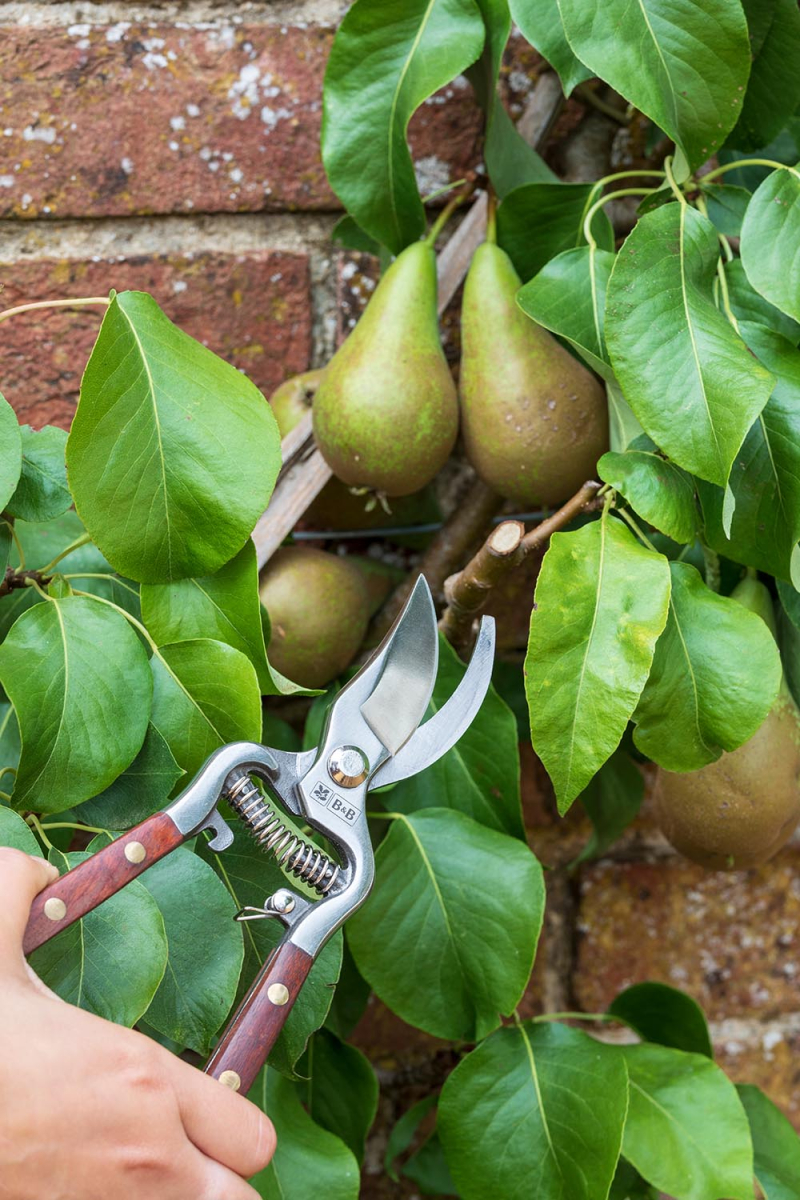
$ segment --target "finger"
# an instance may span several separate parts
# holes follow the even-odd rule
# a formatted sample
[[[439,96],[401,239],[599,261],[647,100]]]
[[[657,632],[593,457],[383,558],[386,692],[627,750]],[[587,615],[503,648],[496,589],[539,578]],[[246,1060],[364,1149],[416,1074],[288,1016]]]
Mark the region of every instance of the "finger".
[[[169,1061],[183,1125],[189,1140],[203,1153],[243,1177],[252,1176],[265,1167],[274,1153],[276,1139],[273,1124],[258,1107],[214,1079],[169,1055]]]
[[[204,1182],[203,1189],[196,1200],[258,1200],[260,1194],[237,1174],[218,1163],[205,1159]]]
[[[21,946],[33,899],[48,884],[58,878],[58,869],[41,858],[31,856],[15,849],[0,847],[0,955],[18,952],[21,958]]]

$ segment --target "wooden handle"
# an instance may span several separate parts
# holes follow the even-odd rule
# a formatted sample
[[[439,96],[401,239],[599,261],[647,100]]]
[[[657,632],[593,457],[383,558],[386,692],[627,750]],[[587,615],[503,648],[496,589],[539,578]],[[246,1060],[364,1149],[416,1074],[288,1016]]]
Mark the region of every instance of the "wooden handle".
[[[185,837],[166,813],[158,812],[76,867],[39,893],[33,903],[23,943],[24,951],[27,955],[96,907],[182,843]]]
[[[283,941],[267,961],[231,1020],[204,1070],[225,1085],[245,1095],[250,1089],[276,1041],[314,961],[311,955],[287,941]]]

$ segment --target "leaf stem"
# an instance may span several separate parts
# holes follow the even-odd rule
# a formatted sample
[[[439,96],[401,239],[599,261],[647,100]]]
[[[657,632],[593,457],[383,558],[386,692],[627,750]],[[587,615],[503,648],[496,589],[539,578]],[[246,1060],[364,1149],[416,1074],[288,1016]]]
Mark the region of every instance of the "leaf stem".
[[[11,795],[3,791],[0,791],[0,799],[6,802],[11,802]]]
[[[675,180],[672,168],[672,164],[673,160],[672,156],[667,156],[664,161],[664,168],[667,181],[673,193],[680,204],[684,207],[688,207],[688,203],[681,189]]]
[[[26,586],[32,587],[40,595],[42,599],[48,602],[54,602],[54,598],[47,593],[34,578],[28,576],[26,579]]]
[[[445,194],[446,194],[458,187],[462,186],[467,182],[466,178],[462,178],[437,189],[428,195],[424,197],[422,203],[425,205]]]
[[[37,816],[33,813],[29,813],[25,821],[32,827],[49,850],[55,849],[46,834],[42,825]]]
[[[401,818],[402,814],[394,813],[389,813],[374,811],[369,811],[365,814],[369,819],[386,820],[396,820]]]
[[[101,305],[108,306],[109,302],[108,297],[89,297],[85,298],[77,298],[31,302],[8,309],[0,312],[0,323],[16,315],[30,311],[51,308],[59,308],[78,307],[90,305]]]
[[[19,570],[23,572],[26,568],[25,555],[13,521],[6,522],[8,523],[10,529],[12,538],[14,542],[20,562],[19,563]]]
[[[43,575],[52,573],[54,567],[61,561],[76,549],[90,542],[91,538],[89,532],[85,532],[76,539],[57,555],[45,566],[39,569],[39,573]]]
[[[719,257],[717,264],[717,278],[719,282],[719,287],[723,310],[730,323],[736,331],[741,336],[737,319],[732,310],[730,303],[730,298],[727,278],[725,274],[723,258]]]
[[[627,188],[614,191],[600,198],[589,207],[583,222],[583,232],[585,240],[591,248],[596,249],[597,243],[591,232],[591,223],[596,213],[611,201],[633,195],[646,196],[650,195],[654,189],[648,188]]]
[[[495,244],[497,240],[496,213],[497,213],[497,198],[493,189],[490,189],[487,198],[487,212],[486,235],[486,241],[491,244]]]
[[[659,553],[649,539],[643,532],[628,511],[624,509],[617,509],[617,511],[628,524],[635,533],[646,546],[655,553]]]
[[[17,768],[12,766],[5,766],[0,768],[0,779],[6,774],[11,774],[16,777],[17,772]]]
[[[788,170],[792,170],[785,164],[772,160],[757,158],[751,159],[744,159],[719,166],[706,174],[697,182],[701,184],[706,184],[711,180],[733,170],[751,166],[763,166],[775,170],[781,169]]]
[[[161,659],[158,646],[142,623],[120,606],[105,598],[76,589],[74,595],[85,597],[106,605],[118,612],[130,622],[145,639],[153,652]]]
[[[67,822],[47,822],[40,825],[41,830],[64,829],[70,829],[79,830],[85,832],[110,835],[110,831],[104,828],[85,825],[81,823]]]
[[[62,577],[68,580],[77,579],[105,579],[117,584],[134,595],[138,595],[137,589],[126,583],[118,574],[107,572],[89,573],[80,572],[64,574]]]

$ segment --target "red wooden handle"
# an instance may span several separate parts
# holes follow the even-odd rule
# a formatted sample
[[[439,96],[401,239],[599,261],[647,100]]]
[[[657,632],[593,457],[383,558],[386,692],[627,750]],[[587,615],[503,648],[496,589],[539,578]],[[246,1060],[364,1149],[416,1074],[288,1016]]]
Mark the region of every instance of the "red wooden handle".
[[[279,1035],[313,963],[312,956],[289,942],[283,941],[267,961],[240,1005],[203,1070],[234,1090],[247,1094]]]
[[[23,944],[24,952],[28,954],[96,907],[182,843],[185,837],[166,813],[159,811],[44,889],[33,902]]]

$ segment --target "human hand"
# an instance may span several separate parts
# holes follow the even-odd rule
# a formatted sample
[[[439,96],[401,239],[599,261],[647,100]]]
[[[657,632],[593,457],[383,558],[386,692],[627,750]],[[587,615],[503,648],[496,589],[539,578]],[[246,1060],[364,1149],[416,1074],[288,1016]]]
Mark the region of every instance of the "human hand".
[[[32,973],[23,956],[22,940],[33,897],[57,876],[56,868],[16,850],[0,847],[0,1198],[7,1200],[155,1200],[255,1200],[257,1193],[244,1181],[267,1165],[275,1149],[274,1127],[258,1108],[138,1033],[112,1024],[61,1001]]]

